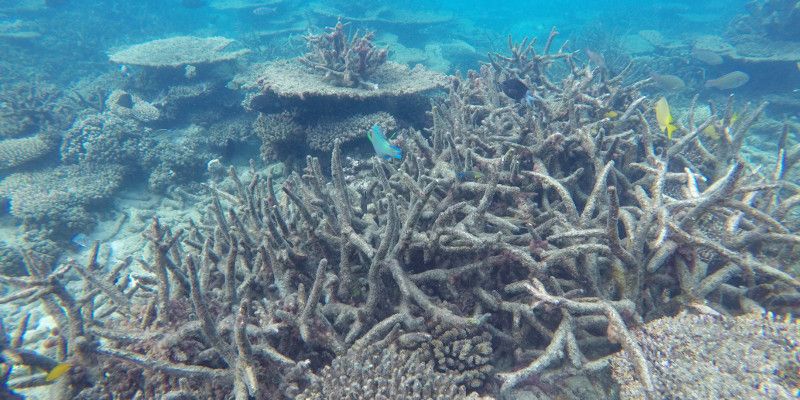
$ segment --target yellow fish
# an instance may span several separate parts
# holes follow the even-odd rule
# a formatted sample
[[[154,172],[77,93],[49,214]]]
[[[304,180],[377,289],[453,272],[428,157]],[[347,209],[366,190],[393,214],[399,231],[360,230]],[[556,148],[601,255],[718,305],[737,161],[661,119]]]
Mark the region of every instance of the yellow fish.
[[[611,110],[613,111],[609,111],[604,114],[604,117],[608,118],[613,119],[617,118],[619,114],[615,111]]]
[[[59,378],[68,372],[72,365],[66,362],[64,362],[57,365],[46,374],[45,381],[47,382],[51,382]]]
[[[714,140],[718,140],[720,139],[720,135],[717,131],[716,127],[712,124],[711,124],[704,128],[703,133],[709,137]]]
[[[659,127],[662,132],[666,132],[668,139],[672,139],[673,132],[678,128],[674,124],[673,118],[670,112],[669,106],[666,99],[662,96],[655,104],[655,110],[657,121]]]
[[[703,133],[712,139],[719,140],[721,137],[720,133],[714,124],[710,124],[704,128]],[[730,125],[732,125],[737,121],[739,117],[738,113],[733,113],[730,121]],[[724,128],[727,132],[728,127]]]

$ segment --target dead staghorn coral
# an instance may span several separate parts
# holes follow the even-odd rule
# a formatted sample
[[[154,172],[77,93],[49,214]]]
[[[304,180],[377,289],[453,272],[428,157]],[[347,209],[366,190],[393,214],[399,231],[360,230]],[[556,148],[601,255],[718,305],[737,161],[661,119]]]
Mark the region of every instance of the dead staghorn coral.
[[[318,380],[319,370],[337,357],[347,357],[402,328],[406,349],[427,352],[437,367],[464,362],[463,382],[482,395],[509,395],[521,387],[542,398],[581,398],[556,383],[608,370],[611,357],[625,357],[632,367],[634,377],[647,393],[658,390],[658,376],[629,327],[686,309],[707,308],[732,315],[774,308],[796,311],[799,282],[783,270],[797,260],[800,241],[792,214],[800,204],[800,189],[786,181],[786,141],[782,141],[774,171],[761,175],[738,156],[741,141],[762,108],[742,112],[734,124],[731,110],[696,123],[692,114],[669,139],[654,129],[649,101],[637,91],[646,81],[626,85],[622,76],[599,77],[597,70],[580,64],[565,50],[549,53],[555,31],[541,53],[530,43],[512,44],[510,56],[492,56],[492,63],[453,81],[447,98],[434,104],[429,138],[416,131],[405,136],[403,161],[344,159],[339,141],[333,146],[330,180],[323,175],[319,160],[308,156],[306,169],[284,180],[279,197],[272,176],[230,174],[228,181],[212,189],[204,219],[169,228],[155,220],[146,235],[152,247],[139,272],[122,265],[102,275],[97,267],[76,269],[90,288],[80,304],[95,310],[93,319],[81,319],[84,333],[106,338],[92,350],[97,360],[79,359],[108,373],[87,391],[120,397],[207,396],[245,398],[295,397]],[[732,137],[725,150],[710,152],[697,138],[711,124],[720,124]],[[514,100],[502,92],[502,81],[518,78],[533,94],[531,103]],[[423,347],[428,338],[454,343],[450,349]],[[596,386],[590,398],[606,398],[613,389]],[[492,356],[486,355],[486,335],[491,336]],[[613,120],[603,114],[614,109],[621,115]],[[45,281],[52,286],[60,281],[58,275]]]
[[[345,31],[346,24],[340,18],[334,27],[325,29],[329,32],[317,35],[309,34],[306,39],[309,52],[303,56],[299,58],[300,62],[323,73],[325,81],[335,86],[356,87],[369,89],[374,88],[374,84],[369,82],[370,75],[374,73],[387,59],[388,49],[376,47],[372,42],[375,33],[367,32],[361,35],[357,32],[350,39]]]

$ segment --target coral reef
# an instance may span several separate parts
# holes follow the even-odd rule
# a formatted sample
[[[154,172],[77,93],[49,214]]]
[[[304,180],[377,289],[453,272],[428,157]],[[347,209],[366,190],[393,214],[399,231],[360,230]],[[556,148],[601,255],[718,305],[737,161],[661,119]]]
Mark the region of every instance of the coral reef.
[[[369,82],[370,76],[382,65],[387,61],[388,48],[378,48],[372,43],[374,32],[367,32],[361,36],[357,32],[350,39],[345,31],[345,25],[340,18],[336,25],[332,28],[328,28],[329,32],[317,35],[308,35],[306,39],[310,52],[299,58],[300,62],[307,66],[323,73],[323,81],[335,86],[372,89],[376,88],[376,84]]]
[[[660,132],[652,114],[653,102],[638,91],[651,80],[626,81],[630,66],[613,75],[580,63],[566,48],[553,51],[555,28],[539,51],[534,41],[509,42],[509,54],[494,54],[479,70],[451,79],[448,95],[434,100],[428,136],[409,128],[404,135],[402,160],[358,159],[343,156],[341,140],[334,141],[328,178],[318,158],[307,156],[305,168],[282,178],[258,173],[255,162],[244,174],[230,168],[228,179],[209,187],[200,218],[167,227],[155,218],[145,234],[150,246],[133,267],[128,259],[109,266],[99,266],[95,244],[84,267],[70,260],[51,268],[27,257],[31,278],[0,277],[0,282],[19,287],[15,299],[44,301],[57,324],[75,372],[70,372],[64,392],[68,398],[289,398],[340,389],[401,390],[397,381],[387,385],[367,372],[348,378],[331,375],[354,364],[379,366],[388,374],[400,371],[420,389],[508,397],[523,390],[540,398],[574,398],[560,382],[607,371],[613,359],[626,358],[636,381],[648,395],[661,389],[661,371],[648,362],[651,348],[629,329],[692,308],[731,316],[753,312],[797,310],[800,282],[785,271],[798,262],[800,190],[786,179],[799,152],[787,149],[788,128],[782,132],[772,171],[759,171],[740,156],[743,141],[765,105],[737,110],[732,99],[701,122],[695,118],[693,100],[685,124],[677,122],[671,138]],[[400,365],[387,339],[402,331],[397,342],[416,355]],[[78,272],[86,288],[80,299],[64,284],[68,271]],[[526,98],[509,97],[507,87],[525,88]],[[700,136],[710,127],[720,134],[713,142]]]
[[[614,377],[621,385],[620,399],[663,398],[702,399],[720,398],[741,399],[769,398],[774,399],[795,399],[800,393],[800,379],[797,374],[800,362],[800,329],[796,321],[775,319],[774,315],[764,316],[751,314],[733,318],[707,314],[695,315],[685,313],[675,317],[663,318],[650,322],[633,332],[635,339],[640,345],[652,375],[655,391],[647,394],[637,379],[630,362],[623,357],[614,357],[611,363]]]
[[[185,184],[201,177],[206,169],[207,162],[217,156],[210,151],[206,130],[197,126],[191,126],[185,129],[167,133],[177,139],[159,141],[153,148],[149,158],[144,165],[144,169],[148,175],[148,184],[151,190],[161,193],[169,193],[172,188],[178,185]]]
[[[0,241],[0,274],[14,276],[28,275],[24,265],[22,256],[19,251],[4,241]]]
[[[222,37],[216,37],[202,38],[190,36],[178,36],[169,38],[154,40],[124,48],[109,54],[109,58],[113,63],[159,68],[169,67],[174,68],[185,67],[191,65],[210,64],[234,60],[248,53],[248,49],[232,50],[227,49],[235,40]]]
[[[283,60],[264,65],[256,65],[251,72],[238,80],[241,89],[254,91],[245,102],[245,106],[251,109],[258,109],[262,107],[261,103],[273,96],[280,98],[299,99],[309,102],[316,100],[331,98],[341,100],[379,100],[386,97],[399,98],[416,95],[445,87],[448,79],[442,74],[430,71],[418,66],[410,69],[403,65],[388,61],[375,71],[370,81],[377,86],[370,90],[361,88],[330,86],[322,78],[307,67],[294,61]]]
[[[356,114],[342,119],[338,119],[329,120],[324,118],[316,122],[316,124],[307,128],[306,133],[308,147],[315,150],[329,152],[333,149],[334,144],[338,139],[343,144],[366,136],[366,132],[370,130],[373,125],[378,124],[383,130],[394,131],[397,127],[397,123],[395,119],[391,114],[384,112],[378,112],[369,114]]]
[[[40,134],[40,135],[2,140],[0,140],[0,172],[18,167],[39,159],[57,148],[59,138],[51,134]]]
[[[158,120],[161,116],[159,109],[137,96],[121,90],[115,90],[109,94],[105,103],[110,111],[122,118],[132,118],[140,122],[145,123],[152,122]]]
[[[268,114],[260,113],[253,124],[253,130],[256,136],[261,140],[260,153],[262,160],[269,162],[279,159],[288,152],[297,151],[293,148],[303,143],[304,139],[304,134],[303,127],[296,122],[294,113],[287,111],[274,114]]]
[[[148,149],[153,147],[154,143],[137,120],[123,117],[110,111],[100,113],[88,114],[80,117],[76,120],[70,129],[65,132],[60,151],[60,156],[63,162],[72,163],[87,163],[117,165],[138,165]]]
[[[800,10],[795,2],[787,0],[768,0],[761,2],[751,1],[747,6],[747,13],[735,17],[729,24],[725,36],[735,49],[729,56],[734,63],[753,78],[753,87],[765,92],[783,92],[800,85],[800,78],[797,74],[797,62],[800,58]]]
[[[0,198],[8,201],[10,213],[21,220],[27,225],[50,228],[63,233],[86,231],[92,226],[93,219],[88,214],[88,207],[109,198],[118,188],[122,180],[121,168],[107,165],[99,166],[88,164],[62,166],[40,171],[13,173],[0,182]]]
[[[492,372],[492,350],[491,335],[474,327],[447,327],[441,324],[432,324],[430,328],[425,330],[431,333],[412,335],[407,341],[419,346],[417,350],[423,361],[430,361],[435,371],[451,375],[456,385],[463,386],[473,390],[482,387]]]
[[[377,51],[372,45],[366,45],[370,50],[363,56],[368,63],[374,64],[374,72],[370,75],[369,82],[375,85],[366,89],[363,85],[353,87],[330,85],[323,75],[303,63],[322,62],[319,58],[307,57],[301,60],[282,60],[267,64],[258,64],[235,78],[231,85],[247,92],[243,105],[246,109],[267,114],[280,114],[286,129],[276,129],[274,133],[260,133],[264,143],[263,159],[275,162],[274,143],[285,142],[289,145],[307,140],[308,146],[302,147],[281,146],[290,150],[285,154],[307,153],[307,149],[328,151],[337,138],[347,142],[366,133],[371,124],[386,122],[388,127],[409,125],[422,127],[426,119],[425,113],[429,106],[428,95],[446,87],[448,79],[445,75],[427,70],[419,65],[412,69],[391,61],[376,63],[373,53]],[[357,44],[346,41],[341,26],[333,29],[336,39],[344,42],[348,52],[358,51],[349,47]],[[321,46],[320,41],[335,39],[324,36],[307,36],[310,47]],[[319,55],[338,52],[335,45],[328,43],[332,48],[318,50]],[[292,109],[291,128],[284,111]],[[359,41],[368,41],[369,38],[359,37]]]
[[[463,386],[449,374],[443,374],[436,371],[432,362],[424,360],[420,353],[399,350],[394,346],[387,346],[384,342],[380,346],[376,344],[364,349],[355,349],[335,359],[321,371],[319,379],[296,398],[300,400],[323,399],[339,400],[350,399],[356,400],[377,399],[428,399],[435,400],[456,399],[463,400],[480,398],[474,393],[467,396]]]
[[[750,34],[764,35],[766,38],[774,40],[789,40],[796,41],[800,36],[800,9],[798,9],[796,2],[789,0],[766,0],[762,2],[753,1],[748,3],[747,8],[748,14],[742,15],[735,19],[732,23],[736,30]]]
[[[24,136],[40,131],[45,131],[51,128],[61,128],[66,121],[68,125],[71,121],[66,115],[68,111],[58,100],[62,93],[55,85],[39,82],[35,83],[27,82],[19,82],[8,86],[4,85],[0,93],[0,138]]]

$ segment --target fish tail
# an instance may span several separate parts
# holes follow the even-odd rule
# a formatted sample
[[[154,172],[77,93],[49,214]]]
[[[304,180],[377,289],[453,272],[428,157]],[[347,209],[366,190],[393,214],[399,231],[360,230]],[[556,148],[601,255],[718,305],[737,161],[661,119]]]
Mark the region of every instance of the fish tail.
[[[397,146],[391,146],[391,148],[394,152],[393,157],[399,159],[403,158],[402,157],[402,149]]]

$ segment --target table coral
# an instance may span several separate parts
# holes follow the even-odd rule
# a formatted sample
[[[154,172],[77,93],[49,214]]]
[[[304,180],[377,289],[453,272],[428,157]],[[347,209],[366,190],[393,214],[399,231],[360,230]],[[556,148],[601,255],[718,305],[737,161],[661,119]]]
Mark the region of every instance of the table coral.
[[[176,68],[191,65],[216,63],[234,60],[248,53],[248,49],[231,50],[227,48],[234,43],[234,40],[222,37],[214,37],[202,38],[190,36],[178,36],[164,39],[159,39],[131,46],[115,51],[108,56],[113,63],[159,68],[168,67]]]

